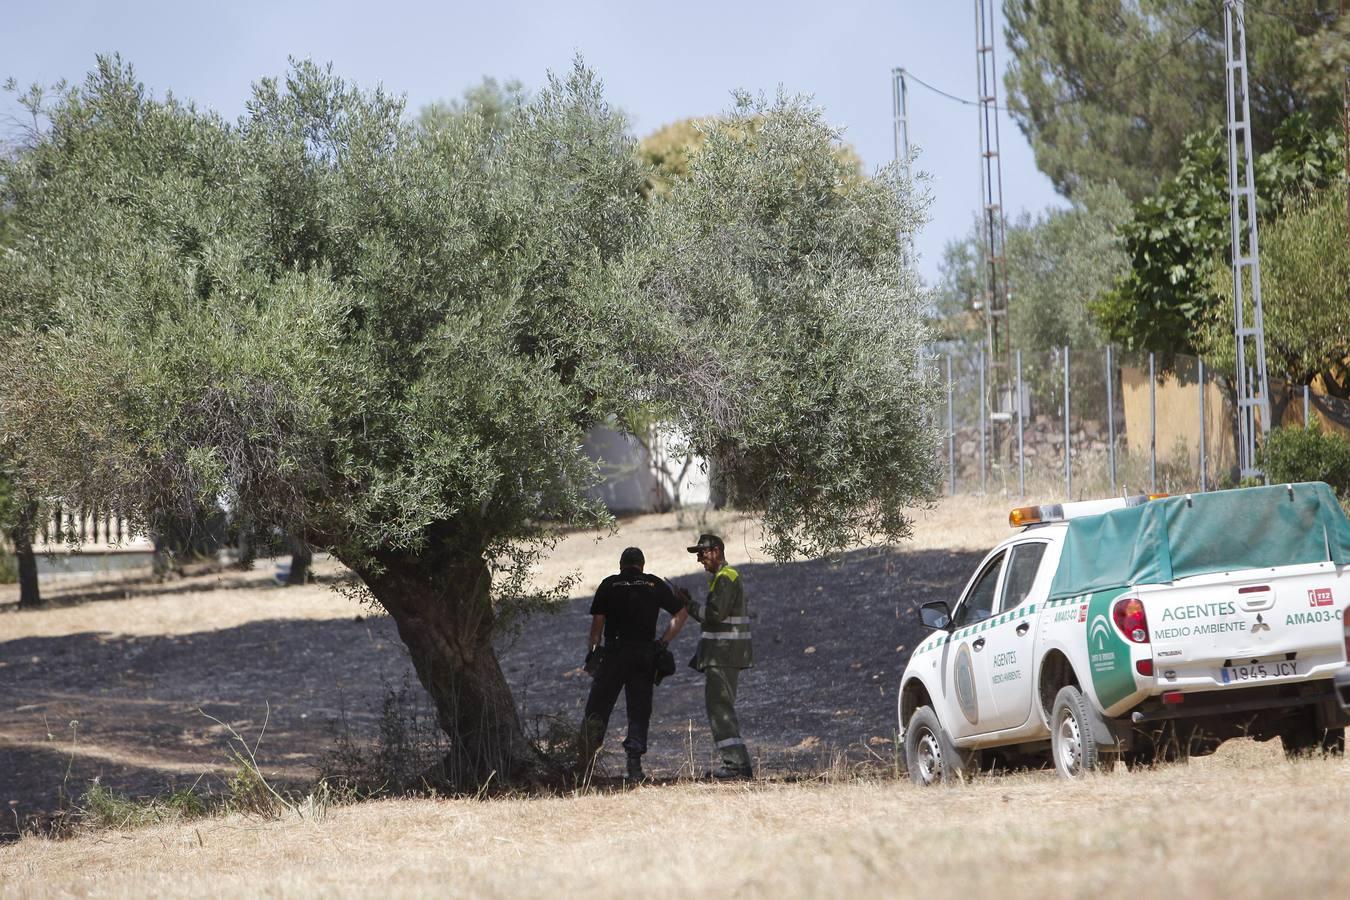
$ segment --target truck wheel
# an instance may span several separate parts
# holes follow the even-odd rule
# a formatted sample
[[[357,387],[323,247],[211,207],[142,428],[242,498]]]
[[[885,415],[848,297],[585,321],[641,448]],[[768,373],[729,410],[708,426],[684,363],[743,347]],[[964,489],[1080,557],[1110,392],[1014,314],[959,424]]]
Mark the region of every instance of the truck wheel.
[[[955,746],[943,728],[931,707],[924,706],[915,711],[905,731],[905,752],[906,766],[912,781],[917,785],[926,786],[964,779],[970,756]]]
[[[1280,734],[1281,742],[1287,756],[1291,758],[1314,756],[1339,756],[1344,754],[1345,728],[1324,729],[1316,726],[1315,722],[1305,721]]]
[[[1078,688],[1071,685],[1060,689],[1055,699],[1051,720],[1051,732],[1052,754],[1056,768],[1060,775],[1072,779],[1080,778],[1086,773],[1103,769],[1110,758],[1100,750],[1091,729],[1091,719],[1086,700]]]

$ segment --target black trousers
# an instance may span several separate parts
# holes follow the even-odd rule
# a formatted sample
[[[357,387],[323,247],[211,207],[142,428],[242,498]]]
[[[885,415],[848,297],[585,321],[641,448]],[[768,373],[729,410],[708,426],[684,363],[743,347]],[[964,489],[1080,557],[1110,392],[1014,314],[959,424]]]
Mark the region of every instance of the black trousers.
[[[628,730],[623,746],[628,756],[640,756],[646,752],[649,726],[652,711],[655,642],[630,642],[607,646],[604,658],[592,684],[586,706],[584,728],[588,752],[593,754],[599,750],[620,691],[625,694]]]

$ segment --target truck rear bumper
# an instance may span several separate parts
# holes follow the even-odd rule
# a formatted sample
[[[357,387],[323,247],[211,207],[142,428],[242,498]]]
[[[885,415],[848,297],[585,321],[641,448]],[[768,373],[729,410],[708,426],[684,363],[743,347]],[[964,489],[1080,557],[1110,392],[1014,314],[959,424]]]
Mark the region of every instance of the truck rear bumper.
[[[1329,728],[1350,726],[1350,669],[1346,669],[1331,679],[1324,678],[1309,682],[1183,694],[1183,702],[1164,705],[1159,698],[1152,698],[1130,713],[1131,723],[1138,725],[1173,720],[1200,718],[1223,718],[1240,719],[1245,715],[1257,715],[1277,710],[1293,712],[1315,706],[1319,721]]]

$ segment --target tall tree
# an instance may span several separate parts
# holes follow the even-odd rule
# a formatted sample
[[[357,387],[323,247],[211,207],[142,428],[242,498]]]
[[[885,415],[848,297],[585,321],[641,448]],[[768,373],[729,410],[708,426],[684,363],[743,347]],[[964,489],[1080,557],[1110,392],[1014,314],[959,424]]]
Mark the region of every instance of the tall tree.
[[[32,609],[42,605],[36,558],[33,547],[38,527],[40,506],[15,477],[16,466],[8,461],[4,449],[0,446],[0,531],[14,551],[20,590],[19,609]],[[7,309],[0,309],[0,344],[13,335],[13,327],[32,311],[27,302],[15,304]],[[9,256],[14,239],[13,218],[6,206],[0,204],[0,258]]]
[[[1288,202],[1280,216],[1267,223],[1260,234],[1265,344],[1269,377],[1284,382],[1272,388],[1273,420],[1282,421],[1283,411],[1301,386],[1317,384],[1325,394],[1344,399],[1350,398],[1350,254],[1346,253],[1347,232],[1343,183],[1337,178],[1328,187]],[[1235,365],[1233,323],[1233,283],[1227,259],[1213,259],[1208,274],[1211,287],[1220,300],[1205,319],[1201,334],[1202,348],[1213,365],[1227,372]]]
[[[708,130],[716,125],[727,126],[727,122],[718,123],[715,117],[681,119],[663,126],[640,140],[637,146],[638,155],[650,169],[643,185],[643,195],[649,198],[668,194],[676,181],[688,178],[693,170],[692,160],[705,146]],[[832,152],[851,180],[861,178],[863,173],[863,162],[851,145],[835,139]],[[746,129],[752,136],[762,124],[757,119],[738,121],[737,127]]]
[[[1196,354],[1203,352],[1202,328],[1222,302],[1209,273],[1216,257],[1227,266],[1231,247],[1227,151],[1222,133],[1217,130],[1188,138],[1178,173],[1162,185],[1157,193],[1136,204],[1132,221],[1122,227],[1131,268],[1114,289],[1094,304],[1093,311],[1109,340],[1133,350]],[[1314,129],[1307,116],[1297,115],[1284,122],[1275,133],[1275,147],[1258,157],[1255,167],[1259,223],[1273,220],[1289,202],[1300,202],[1310,192],[1339,181],[1342,155],[1338,129]]]
[[[1037,165],[1064,195],[1071,196],[1085,183],[1116,181],[1133,200],[1145,197],[1178,169],[1187,135],[1223,124],[1225,115],[1224,34],[1220,4],[1206,0],[1005,0],[1005,34],[1012,56],[1005,77],[1011,113],[1034,147]],[[1304,41],[1324,32],[1339,14],[1339,0],[1264,0],[1246,5],[1253,133],[1258,153],[1271,147],[1276,127],[1295,113],[1308,112],[1317,128],[1338,123],[1340,104],[1337,89],[1307,90],[1306,77],[1319,49]]]
[[[18,605],[20,609],[34,609],[42,605],[36,558],[33,545],[38,525],[39,505],[25,494],[9,472],[0,471],[0,535],[14,550],[20,592]]]
[[[428,132],[453,130],[457,125],[458,120],[472,116],[480,117],[488,129],[497,130],[507,127],[512,119],[529,99],[529,93],[521,81],[513,79],[502,82],[486,76],[482,81],[465,90],[461,98],[449,101],[440,101],[425,105],[418,115],[418,127]]]
[[[1070,346],[1076,349],[1098,348],[1104,339],[1090,312],[1090,303],[1109,291],[1128,268],[1122,229],[1133,214],[1127,198],[1113,185],[1088,187],[1065,208],[1048,210],[1034,217],[1027,213],[1007,227],[1006,248],[1010,291],[1009,318],[1013,348],[1035,352]],[[941,332],[950,338],[982,340],[984,331],[973,324],[972,300],[983,293],[986,261],[983,223],[977,220],[966,238],[947,244],[935,294]]]
[[[777,553],[814,552],[861,537],[900,538],[910,527],[902,508],[930,495],[938,473],[926,408],[933,388],[920,369],[918,291],[896,268],[895,236],[919,217],[892,176],[850,180],[831,151],[837,136],[805,102],[742,103],[709,136],[687,182],[653,205],[639,193],[647,172],[596,78],[580,64],[495,122],[484,115],[447,116],[434,129],[405,122],[397,99],[357,90],[314,64],[298,63],[284,80],[259,82],[246,116],[234,126],[177,101],[151,99],[120,60],[104,59],[83,86],[61,97],[44,140],[0,174],[24,229],[16,270],[47,292],[58,323],[33,337],[14,362],[17,394],[0,439],[34,462],[30,475],[56,496],[108,498],[143,517],[222,495],[247,520],[291,523],[310,544],[338,555],[394,620],[451,743],[447,774],[463,786],[527,773],[536,766],[491,644],[498,625],[544,597],[526,592],[527,572],[559,527],[607,521],[585,494],[597,471],[580,447],[586,429],[641,407],[668,410],[745,506],[760,509]]]

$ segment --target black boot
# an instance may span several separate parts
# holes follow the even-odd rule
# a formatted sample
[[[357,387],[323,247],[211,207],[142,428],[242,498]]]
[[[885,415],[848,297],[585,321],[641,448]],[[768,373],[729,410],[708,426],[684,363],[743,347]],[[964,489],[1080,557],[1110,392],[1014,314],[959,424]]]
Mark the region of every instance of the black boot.
[[[718,781],[748,780],[753,778],[753,772],[751,768],[747,767],[732,767],[727,765],[723,765],[710,773],[710,777]]]
[[[641,755],[627,755],[627,780],[637,782],[641,782],[646,780],[646,776],[641,767]]]

